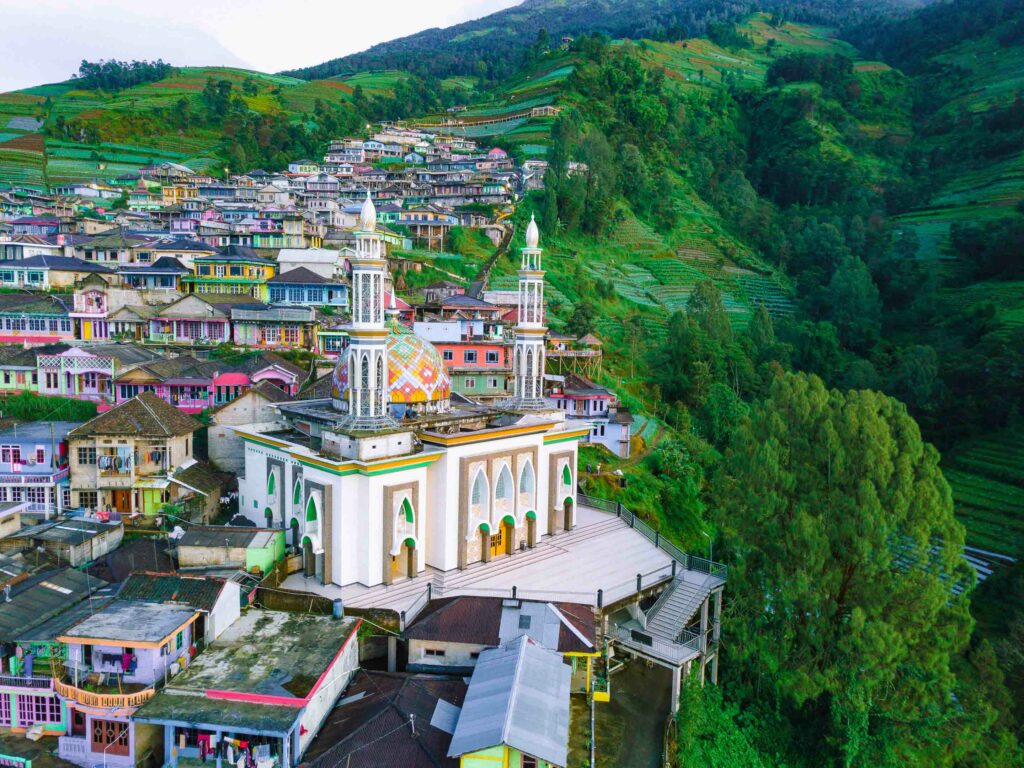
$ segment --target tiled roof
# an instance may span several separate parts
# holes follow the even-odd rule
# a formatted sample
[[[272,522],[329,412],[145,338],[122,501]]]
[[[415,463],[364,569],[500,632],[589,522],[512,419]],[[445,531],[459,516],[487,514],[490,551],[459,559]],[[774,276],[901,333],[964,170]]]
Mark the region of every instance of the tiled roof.
[[[270,283],[303,284],[338,284],[338,281],[325,278],[309,269],[305,267],[296,267],[285,272],[277,274],[265,282]]]
[[[118,595],[118,599],[146,602],[184,604],[199,610],[212,611],[224,586],[225,580],[216,578],[159,573],[133,573],[125,582]]]
[[[36,255],[16,262],[18,268],[47,268],[52,270],[84,272],[113,273],[113,270],[99,264],[72,257],[49,255]]]
[[[183,469],[176,471],[171,478],[172,481],[196,490],[208,496],[212,494],[219,497],[221,489],[225,484],[225,476],[213,469],[209,464],[197,460],[195,463]]]
[[[499,642],[499,631],[502,606],[501,600],[482,597],[454,597],[431,601],[425,610],[405,632],[407,639],[433,640],[496,646]]]
[[[202,426],[199,422],[183,413],[151,392],[146,392],[101,414],[69,433],[70,438],[87,437],[95,435],[126,435],[156,437],[166,437],[190,434]]]

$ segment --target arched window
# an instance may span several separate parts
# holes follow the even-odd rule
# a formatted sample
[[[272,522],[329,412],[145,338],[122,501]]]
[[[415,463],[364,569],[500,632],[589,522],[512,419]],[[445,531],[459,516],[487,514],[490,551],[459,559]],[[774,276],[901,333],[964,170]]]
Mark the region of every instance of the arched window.
[[[293,504],[297,506],[301,503],[301,482],[298,480],[296,480],[293,491]]]
[[[535,477],[532,462],[527,461],[521,472],[519,487],[520,494],[528,494],[533,493],[535,485]]]
[[[318,516],[314,497],[311,496],[307,502],[306,511],[306,521],[309,522],[316,521]]]
[[[572,485],[572,474],[568,464],[563,467],[562,478],[562,483],[565,485]]]
[[[363,355],[361,359],[361,377],[360,375],[361,386],[364,391],[364,396],[370,385],[369,378],[369,360],[367,355]]]
[[[383,363],[383,355],[377,358],[376,375],[376,384],[378,396],[381,391],[388,392],[388,383],[385,378]],[[388,401],[386,397],[384,401]]]
[[[486,480],[482,471],[478,471],[473,483],[471,495],[471,503],[475,505],[482,504],[486,496]]]
[[[276,485],[276,470],[271,470],[268,477],[267,490],[268,496],[272,496],[274,494]]]
[[[495,488],[495,495],[496,499],[506,499],[511,497],[513,486],[511,474],[506,464],[499,474]]]
[[[407,524],[414,524],[414,512],[411,503],[407,497],[402,504],[401,510]]]

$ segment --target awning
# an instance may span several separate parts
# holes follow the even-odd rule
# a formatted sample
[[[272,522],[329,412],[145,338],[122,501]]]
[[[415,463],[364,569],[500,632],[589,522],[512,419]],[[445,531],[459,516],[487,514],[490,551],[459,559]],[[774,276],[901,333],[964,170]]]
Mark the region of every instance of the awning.
[[[169,478],[159,477],[155,477],[153,478],[140,478],[131,486],[135,489],[152,489],[161,490],[165,489],[169,486],[170,482]]]

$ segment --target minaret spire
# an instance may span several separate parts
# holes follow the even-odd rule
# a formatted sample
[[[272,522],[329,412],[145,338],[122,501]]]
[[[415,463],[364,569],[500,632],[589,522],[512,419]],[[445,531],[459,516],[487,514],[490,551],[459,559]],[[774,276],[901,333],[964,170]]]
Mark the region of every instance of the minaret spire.
[[[518,320],[516,325],[513,364],[514,392],[512,406],[521,409],[535,409],[544,408],[543,380],[545,369],[545,334],[547,329],[544,325],[544,273],[541,268],[541,257],[542,251],[539,247],[539,230],[532,214],[525,235],[526,246],[521,250],[521,265],[519,271]]]
[[[375,429],[393,425],[389,410],[389,372],[387,346],[388,331],[385,321],[385,280],[387,272],[387,261],[382,237],[376,232],[376,211],[368,190],[361,210],[358,228],[355,232],[356,254],[351,258],[352,304],[352,322],[349,330],[350,342],[347,352],[348,394],[347,403],[337,403],[348,415],[346,426],[351,429]]]

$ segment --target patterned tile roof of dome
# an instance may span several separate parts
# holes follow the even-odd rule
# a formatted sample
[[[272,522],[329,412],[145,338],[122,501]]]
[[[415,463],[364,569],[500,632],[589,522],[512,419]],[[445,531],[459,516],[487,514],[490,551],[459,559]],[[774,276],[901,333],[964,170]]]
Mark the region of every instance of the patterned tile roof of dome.
[[[389,333],[387,345],[388,355],[390,395],[390,403],[409,404],[440,401],[451,397],[451,382],[441,355],[434,345],[418,336],[394,319],[389,320]],[[343,401],[348,395],[348,360],[346,355],[342,355],[333,373],[332,398]]]

